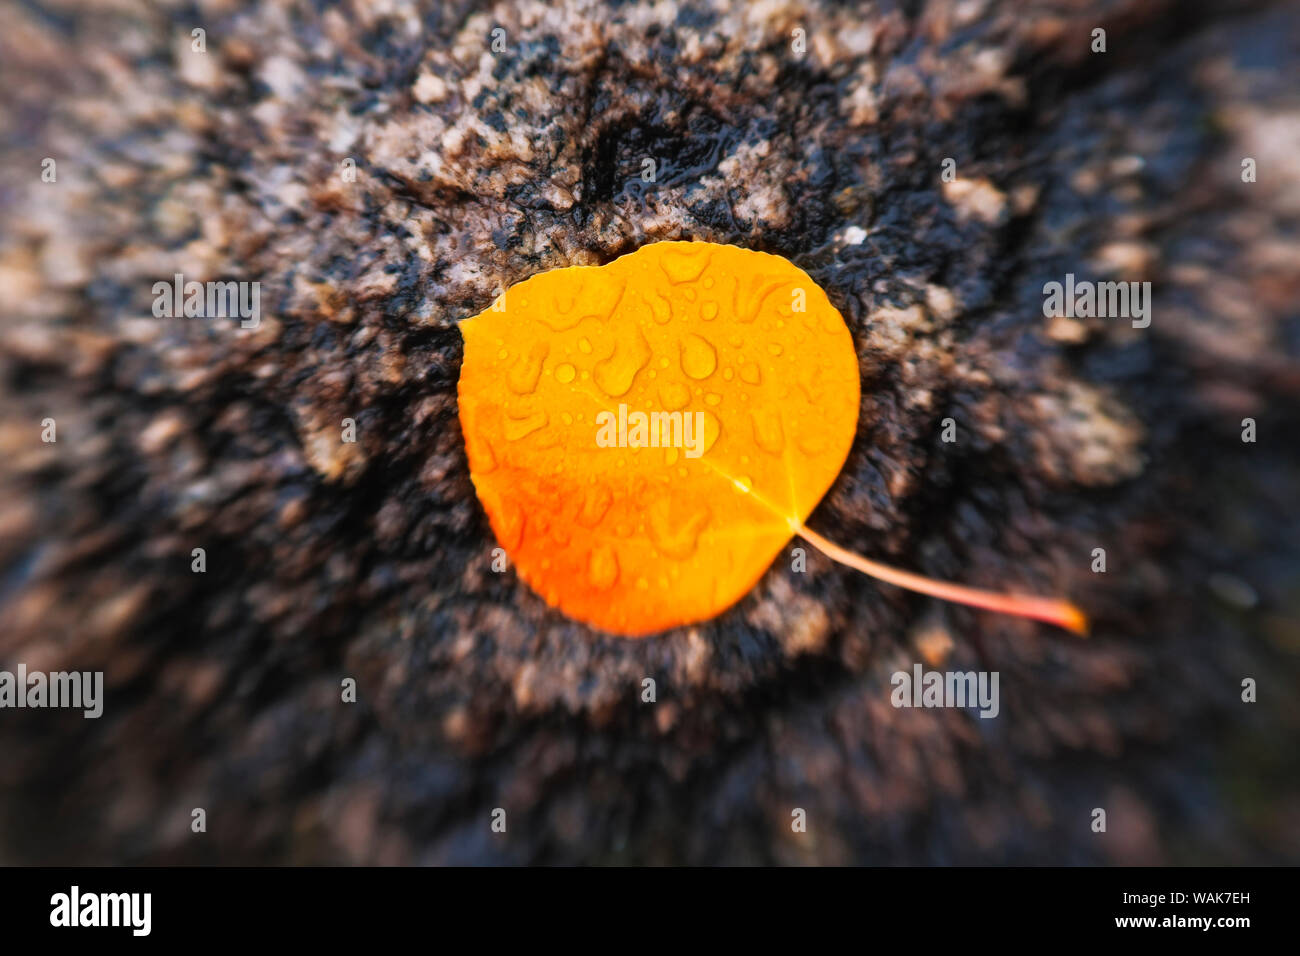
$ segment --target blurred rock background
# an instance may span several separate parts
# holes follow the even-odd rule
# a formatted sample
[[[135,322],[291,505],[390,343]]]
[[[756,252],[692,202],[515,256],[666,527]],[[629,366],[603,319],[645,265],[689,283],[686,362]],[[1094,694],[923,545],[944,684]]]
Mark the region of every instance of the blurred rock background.
[[[0,710],[0,863],[1300,863],[1300,453],[1300,7],[1287,2],[918,0],[854,5],[732,2],[420,4],[9,2],[0,19],[0,668],[104,670],[106,713]],[[811,555],[806,575],[779,561],[750,596],[713,622],[637,642],[598,635],[550,610],[512,575],[491,572],[492,535],[469,482],[457,416],[458,320],[485,307],[502,288],[545,268],[607,261],[648,241],[684,238],[729,242],[786,255],[824,286],[856,335],[864,382],[860,437],[840,479],[810,523],[851,548],[943,578],[1075,597],[1096,617],[1090,640],[904,595]],[[890,675],[914,664],[1001,673],[1001,715],[890,707]],[[1069,274],[1154,284],[1152,326],[1043,316],[1043,285]],[[154,282],[259,281],[261,322],[153,317]],[[489,830],[494,807],[508,810],[507,834]],[[343,418],[357,422],[357,444],[338,441]],[[1244,677],[1258,681],[1258,703],[1240,701]],[[658,702],[641,703],[642,678],[656,679]],[[1094,807],[1108,810],[1107,833],[1090,831]],[[794,807],[807,810],[808,833],[790,831]],[[194,807],[207,810],[207,833],[190,832]],[[345,677],[357,680],[357,703],[340,701]],[[56,419],[58,442],[41,442],[43,419]],[[950,416],[960,440],[938,439]]]

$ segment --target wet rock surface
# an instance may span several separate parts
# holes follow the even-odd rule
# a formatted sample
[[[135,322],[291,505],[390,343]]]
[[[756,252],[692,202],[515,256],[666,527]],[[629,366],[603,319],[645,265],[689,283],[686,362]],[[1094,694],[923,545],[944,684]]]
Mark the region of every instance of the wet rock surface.
[[[1300,649],[1300,316],[1300,12],[1289,4],[953,2],[870,5],[637,4],[175,6],[153,11],[11,4],[0,32],[0,149],[8,175],[0,189],[0,666],[105,671],[106,713],[0,710],[0,861],[25,863],[862,862],[1246,863],[1300,861],[1297,674]],[[810,555],[803,575],[780,559],[742,603],[709,623],[634,642],[597,634],[551,610],[511,574],[490,570],[494,540],[470,483],[457,414],[458,323],[529,274],[603,261],[664,238],[727,242],[784,255],[815,277],[850,324],[862,368],[861,427],[845,469],[809,524],[870,556],[968,584],[1072,595],[1096,620],[1088,641],[902,594]],[[890,676],[915,664],[1000,672],[1001,715],[892,708]],[[1152,324],[1043,315],[1043,285],[1066,276],[1153,282]],[[154,282],[258,280],[262,321],[154,316]],[[1091,833],[1091,808],[1108,808],[1109,832]],[[1259,680],[1259,703],[1241,703],[1242,678]],[[190,832],[192,808],[207,810],[208,833]],[[507,835],[488,828],[495,807],[508,810]],[[791,833],[791,809],[807,810],[808,833]],[[356,678],[357,703],[339,701],[343,678]],[[1258,181],[1242,183],[1242,157],[1257,159]],[[1089,52],[1095,28],[1107,30],[1107,53]],[[42,158],[57,160],[57,181],[41,181]]]

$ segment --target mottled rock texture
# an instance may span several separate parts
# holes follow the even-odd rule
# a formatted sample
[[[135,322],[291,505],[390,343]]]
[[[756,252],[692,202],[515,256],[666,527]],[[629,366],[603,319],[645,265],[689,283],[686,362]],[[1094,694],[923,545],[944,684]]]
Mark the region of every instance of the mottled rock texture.
[[[0,863],[887,862],[1300,862],[1300,507],[1300,8],[1287,2],[938,0],[850,5],[723,2],[447,4],[7,3],[0,46],[0,667],[104,670],[106,714],[0,710]],[[462,344],[455,325],[515,281],[556,266],[605,262],[650,241],[695,237],[786,255],[823,285],[853,330],[864,383],[860,431],[845,469],[810,525],[873,557],[972,584],[1072,595],[1096,617],[1089,641],[899,593],[810,555],[806,575],[779,560],[749,597],[714,622],[635,642],[598,635],[552,611],[512,575],[491,572],[493,539],[468,477],[455,397]],[[1001,673],[1001,716],[890,707],[890,674],[919,660]],[[1153,324],[1043,316],[1043,284],[1066,275],[1153,282]],[[153,284],[175,275],[261,282],[262,323],[153,317]],[[1090,832],[1091,808],[1108,809],[1108,833]],[[1259,703],[1239,701],[1244,676],[1259,681]],[[508,833],[489,832],[492,808],[508,810]],[[342,678],[357,679],[358,702],[340,702]],[[1258,182],[1241,182],[1242,157],[1258,161]],[[642,678],[657,680],[658,702],[640,702]],[[193,807],[207,810],[207,833],[190,832]],[[790,832],[794,807],[807,810],[808,833]],[[58,443],[41,443],[42,419],[56,419]],[[339,442],[342,419],[356,420],[358,442]],[[206,548],[207,573],[191,573],[193,548]],[[1107,52],[1089,52],[1096,27],[1107,30]],[[1106,548],[1108,573],[1091,573],[1096,547]],[[1257,419],[1258,441],[1241,442],[1245,417]]]

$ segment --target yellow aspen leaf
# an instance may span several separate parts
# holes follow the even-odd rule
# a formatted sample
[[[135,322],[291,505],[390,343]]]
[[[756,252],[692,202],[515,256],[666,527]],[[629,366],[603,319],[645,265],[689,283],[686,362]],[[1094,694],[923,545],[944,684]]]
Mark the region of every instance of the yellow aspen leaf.
[[[568,267],[536,275],[511,287],[493,306],[460,324],[465,346],[458,395],[471,477],[494,531],[524,580],[548,602],[574,618],[611,633],[640,636],[715,617],[747,593],[796,533],[838,561],[899,586],[1082,630],[1082,614],[1064,602],[975,591],[892,569],[845,551],[805,527],[804,522],[837,477],[856,435],[860,394],[859,367],[851,333],[821,288],[804,272],[780,256],[704,242],[653,243],[601,267]]]

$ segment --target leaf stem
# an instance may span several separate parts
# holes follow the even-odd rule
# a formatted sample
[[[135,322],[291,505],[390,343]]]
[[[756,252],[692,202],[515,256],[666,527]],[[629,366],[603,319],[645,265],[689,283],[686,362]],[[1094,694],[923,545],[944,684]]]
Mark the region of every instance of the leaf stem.
[[[1047,622],[1084,637],[1088,632],[1088,620],[1083,611],[1070,601],[1026,595],[988,591],[937,580],[892,567],[866,558],[839,546],[800,523],[793,529],[804,539],[835,561],[890,584],[938,598],[974,607]]]

